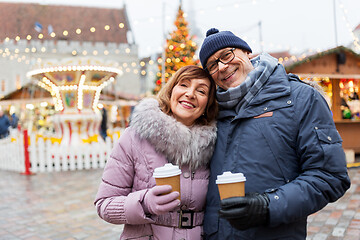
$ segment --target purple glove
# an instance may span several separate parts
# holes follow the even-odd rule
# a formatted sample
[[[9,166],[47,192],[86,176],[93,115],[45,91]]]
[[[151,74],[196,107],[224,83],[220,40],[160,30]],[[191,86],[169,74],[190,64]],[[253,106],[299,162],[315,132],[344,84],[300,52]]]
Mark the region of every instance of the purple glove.
[[[180,205],[180,200],[176,199],[180,196],[178,192],[170,192],[173,188],[169,185],[162,185],[160,186],[156,186],[148,190],[145,195],[144,198],[142,205],[144,209],[145,212],[148,213],[156,215],[160,215],[168,212],[171,211]]]

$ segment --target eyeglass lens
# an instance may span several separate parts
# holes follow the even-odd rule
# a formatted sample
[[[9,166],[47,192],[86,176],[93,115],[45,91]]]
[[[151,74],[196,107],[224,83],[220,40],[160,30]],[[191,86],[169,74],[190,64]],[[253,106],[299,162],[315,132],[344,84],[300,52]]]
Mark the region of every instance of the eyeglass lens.
[[[221,62],[224,64],[226,64],[233,60],[234,56],[235,56],[233,52],[234,49],[230,49],[221,55],[218,59],[213,62],[209,63],[206,67],[210,73],[211,74],[212,74],[218,71],[218,63]]]

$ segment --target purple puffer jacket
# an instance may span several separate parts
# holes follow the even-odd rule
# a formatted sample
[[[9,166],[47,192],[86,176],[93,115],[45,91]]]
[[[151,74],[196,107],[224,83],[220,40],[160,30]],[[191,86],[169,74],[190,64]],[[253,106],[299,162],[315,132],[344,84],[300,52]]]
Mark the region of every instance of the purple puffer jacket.
[[[209,175],[208,164],[212,154],[216,138],[216,126],[214,122],[209,126],[193,126],[189,128],[160,111],[157,100],[153,99],[143,99],[134,110],[130,126],[121,136],[119,141],[114,147],[103,173],[102,180],[95,201],[99,216],[107,222],[115,224],[125,224],[123,232],[120,239],[157,239],[164,240],[176,239],[197,240],[202,239],[202,222]],[[162,166],[169,162],[181,166],[182,173],[180,182],[181,186],[181,206],[173,212],[158,216],[145,214],[142,204],[145,193],[156,184],[152,174],[155,168]],[[193,210],[193,228],[189,229],[183,228],[178,228],[180,210]],[[185,217],[191,218],[190,214],[183,211]],[[189,221],[182,224],[187,225]]]

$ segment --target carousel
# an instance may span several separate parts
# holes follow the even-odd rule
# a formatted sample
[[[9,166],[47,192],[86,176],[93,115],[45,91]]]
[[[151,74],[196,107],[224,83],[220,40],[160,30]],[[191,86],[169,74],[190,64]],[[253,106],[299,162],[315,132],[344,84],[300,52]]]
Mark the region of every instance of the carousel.
[[[110,64],[104,64],[87,59],[78,59],[74,60],[70,60],[57,64],[52,63],[48,66],[42,66],[29,72],[27,76],[36,80],[38,85],[50,93],[54,103],[56,114],[52,115],[49,120],[54,126],[55,134],[52,139],[57,139],[61,146],[71,146],[95,142],[103,143],[103,139],[99,136],[99,128],[102,118],[98,105],[101,91],[115,80],[116,76],[121,76],[123,72]]]

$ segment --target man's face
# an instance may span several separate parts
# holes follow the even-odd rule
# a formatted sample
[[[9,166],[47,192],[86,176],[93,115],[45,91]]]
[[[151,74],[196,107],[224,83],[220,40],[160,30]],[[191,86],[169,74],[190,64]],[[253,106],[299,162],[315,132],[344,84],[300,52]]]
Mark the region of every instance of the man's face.
[[[235,87],[239,86],[245,80],[248,73],[254,69],[250,61],[250,53],[244,51],[240,49],[236,49],[232,52],[236,55],[231,61],[226,64],[221,63],[223,62],[218,62],[218,71],[211,75],[218,86],[225,90]],[[225,48],[218,51],[208,58],[207,65],[215,61],[232,49],[233,48]]]

